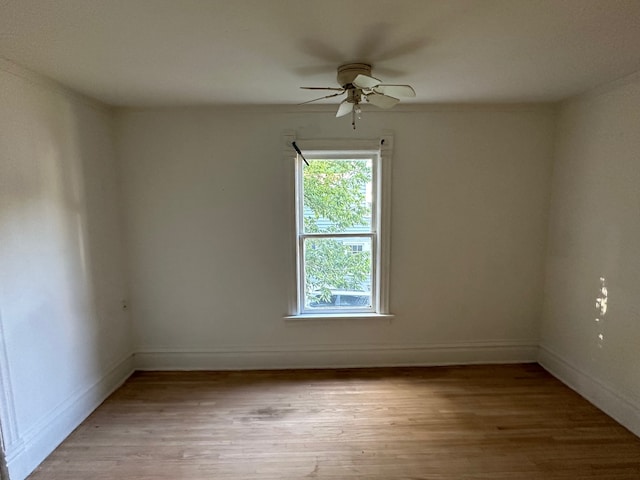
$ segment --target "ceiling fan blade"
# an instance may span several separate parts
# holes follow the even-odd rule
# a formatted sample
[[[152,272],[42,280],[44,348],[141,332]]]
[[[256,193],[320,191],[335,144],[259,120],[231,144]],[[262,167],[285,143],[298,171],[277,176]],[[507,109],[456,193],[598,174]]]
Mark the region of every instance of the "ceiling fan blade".
[[[408,85],[396,85],[380,84],[373,88],[373,92],[396,97],[415,97],[416,93],[412,87]]]
[[[338,96],[344,93],[342,90],[341,92],[340,92],[333,94],[324,96],[300,103],[297,105],[302,105],[325,99],[333,97]]]
[[[340,105],[336,114],[336,117],[341,117],[346,115],[352,112],[354,107],[354,104],[349,102],[345,99]]]
[[[333,87],[300,87],[301,89],[318,90],[323,90],[340,91],[344,91],[344,89],[343,88]]]
[[[353,85],[359,88],[364,89],[370,89],[380,84],[381,81],[373,77],[366,75],[360,74],[352,81]]]
[[[366,98],[368,102],[378,107],[383,108],[391,108],[399,102],[399,99],[383,94],[373,92],[375,93],[366,94]]]

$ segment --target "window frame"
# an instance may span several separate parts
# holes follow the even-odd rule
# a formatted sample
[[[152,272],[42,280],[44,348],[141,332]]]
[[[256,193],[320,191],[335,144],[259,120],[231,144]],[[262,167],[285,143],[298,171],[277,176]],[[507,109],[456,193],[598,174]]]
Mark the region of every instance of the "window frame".
[[[297,271],[298,275],[297,294],[297,311],[303,314],[318,314],[335,313],[342,314],[365,313],[374,313],[378,311],[377,272],[378,255],[377,248],[377,237],[379,229],[378,200],[378,185],[379,151],[337,151],[322,150],[318,151],[306,151],[305,158],[310,162],[316,160],[371,160],[372,203],[370,227],[368,232],[308,233],[304,231],[304,184],[303,175],[305,166],[302,159],[298,158],[296,164],[296,203]],[[306,308],[305,303],[305,241],[309,239],[337,239],[340,238],[358,238],[369,239],[371,243],[371,306],[362,308],[330,308],[322,309]]]
[[[290,145],[292,141],[297,141],[306,159],[351,159],[364,158],[372,160],[372,212],[370,232],[365,233],[313,234],[303,232],[303,159],[294,152],[293,204],[293,224],[295,283],[291,297],[288,319],[351,318],[392,317],[388,310],[390,237],[389,232],[390,219],[389,215],[391,160],[393,137],[388,134],[377,139],[369,140],[355,139],[333,140],[296,140],[293,135],[287,136],[285,141]],[[341,236],[351,238],[371,238],[372,246],[372,308],[341,308],[322,310],[304,308],[304,275],[303,268],[304,242],[305,238],[332,238]]]

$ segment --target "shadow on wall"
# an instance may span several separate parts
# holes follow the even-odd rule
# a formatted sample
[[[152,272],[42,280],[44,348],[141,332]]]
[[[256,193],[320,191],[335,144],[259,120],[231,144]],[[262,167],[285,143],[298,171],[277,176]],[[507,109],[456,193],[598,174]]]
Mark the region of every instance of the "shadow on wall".
[[[73,194],[67,198],[70,211],[74,212],[76,218],[75,227],[81,259],[82,273],[87,285],[87,300],[91,302],[88,314],[93,319],[91,354],[101,375],[114,366],[114,361],[120,361],[123,353],[130,352],[131,337],[124,267],[123,226],[120,207],[120,196],[112,127],[113,118],[109,112],[91,112],[86,119],[80,114],[73,115],[77,157],[80,161],[77,170],[69,173],[68,180],[73,187]],[[80,182],[75,189],[75,181]]]
[[[70,412],[72,418],[79,416],[77,401],[108,373],[129,349],[128,317],[121,304],[124,294],[123,261],[111,113],[59,92],[29,84],[17,76],[3,76],[0,70],[0,101],[3,113],[0,117],[0,143],[5,148],[0,168],[0,273],[3,340],[2,370],[7,373],[7,403],[3,420],[5,455],[12,472],[21,441],[27,449],[42,439],[57,438],[75,425],[62,424],[60,412]],[[28,458],[48,453],[39,450]]]

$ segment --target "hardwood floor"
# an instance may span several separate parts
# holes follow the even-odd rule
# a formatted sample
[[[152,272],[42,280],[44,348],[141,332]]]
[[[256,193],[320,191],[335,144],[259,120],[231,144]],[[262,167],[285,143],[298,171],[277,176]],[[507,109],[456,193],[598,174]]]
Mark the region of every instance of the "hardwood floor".
[[[375,369],[239,372],[137,372],[93,413],[31,476],[29,480],[114,479],[152,480],[169,479],[404,479],[409,480],[514,479],[640,479],[640,440],[536,365],[527,365]]]

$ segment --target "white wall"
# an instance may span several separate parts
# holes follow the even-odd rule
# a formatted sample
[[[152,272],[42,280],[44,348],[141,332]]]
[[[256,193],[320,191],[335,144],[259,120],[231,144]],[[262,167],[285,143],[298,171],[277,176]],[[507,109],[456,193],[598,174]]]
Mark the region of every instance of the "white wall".
[[[125,294],[117,183],[112,136],[112,113],[104,108],[69,92],[16,66],[4,61],[0,64],[0,384],[0,420],[12,480],[21,480],[98,405],[100,401],[129,374],[132,368],[129,317],[120,307]]]
[[[638,434],[640,430],[640,311],[636,303],[640,295],[640,161],[640,80],[634,81],[563,104],[555,137],[556,112],[548,106],[459,106],[366,112],[356,132],[351,131],[347,119],[336,120],[328,109],[280,108],[120,109],[114,117],[110,110],[6,62],[0,62],[0,417],[12,480],[24,478],[133,368],[132,351],[140,368],[228,368],[467,363],[535,360],[539,342],[541,364]],[[305,138],[373,138],[388,130],[395,134],[392,200],[391,320],[284,321],[293,283],[291,230],[292,166],[283,156],[281,134],[294,130],[303,149]],[[608,311],[603,317],[594,308],[603,276],[608,288]],[[550,196],[552,200],[544,302],[542,288]],[[124,208],[128,259],[121,245],[120,202]],[[136,324],[132,341],[129,314],[121,309],[128,297]],[[113,138],[117,139],[121,170],[118,176]],[[554,143],[556,164],[551,184]]]
[[[216,368],[453,363],[536,360],[541,305],[549,189],[553,151],[554,111],[549,107],[434,107],[428,110],[367,111],[354,134],[347,118],[335,119],[333,111],[301,112],[302,107],[241,109],[229,108],[119,110],[117,114],[117,133],[123,176],[137,364],[141,368]],[[384,129],[396,133],[392,189],[391,311],[397,316],[391,321],[365,320],[283,321],[293,278],[290,214],[292,197],[291,162],[282,159],[281,134],[293,129],[299,138],[377,137]]]
[[[565,103],[560,111],[555,170],[553,180],[545,300],[541,334],[541,363],[600,407],[640,436],[640,76],[636,75],[617,85]],[[607,290],[607,311],[603,316],[595,306],[597,298],[601,296],[600,276],[605,279]]]

